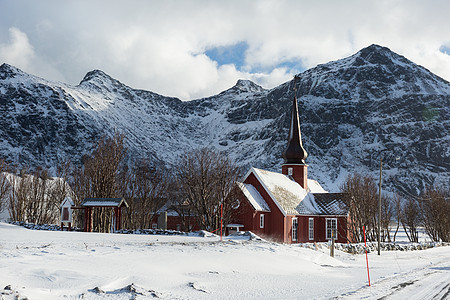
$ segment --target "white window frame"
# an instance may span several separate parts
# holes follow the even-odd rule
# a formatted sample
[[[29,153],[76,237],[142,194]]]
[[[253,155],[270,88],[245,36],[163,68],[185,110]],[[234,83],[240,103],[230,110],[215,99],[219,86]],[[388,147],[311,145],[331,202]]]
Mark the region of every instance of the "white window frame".
[[[292,176],[293,174],[293,169],[294,168],[290,167],[288,169],[288,175]]]
[[[309,230],[308,229],[309,235],[309,240],[314,240],[314,218],[309,218],[308,222],[308,226]]]
[[[337,226],[337,218],[326,218],[326,239],[331,240],[331,230],[333,230],[333,227],[332,224],[334,220],[334,226],[335,224],[334,231],[334,238],[336,241],[338,237]],[[329,232],[329,227],[328,223],[331,222],[331,229]]]
[[[298,220],[295,216],[295,218],[292,218],[292,241],[297,241],[298,239]]]
[[[158,228],[157,223],[152,223],[152,229],[157,229]]]
[[[260,214],[260,228],[264,228],[264,214]]]

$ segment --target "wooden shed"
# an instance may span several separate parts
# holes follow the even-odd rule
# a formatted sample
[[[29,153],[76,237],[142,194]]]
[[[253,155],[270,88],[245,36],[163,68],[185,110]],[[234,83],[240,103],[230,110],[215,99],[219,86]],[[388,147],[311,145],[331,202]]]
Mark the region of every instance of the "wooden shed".
[[[130,206],[127,203],[124,198],[86,198],[81,202],[81,207],[84,208],[85,213],[84,232],[91,232],[93,228],[93,219],[92,214],[94,208],[113,208],[113,229],[117,230],[121,229],[122,208]]]

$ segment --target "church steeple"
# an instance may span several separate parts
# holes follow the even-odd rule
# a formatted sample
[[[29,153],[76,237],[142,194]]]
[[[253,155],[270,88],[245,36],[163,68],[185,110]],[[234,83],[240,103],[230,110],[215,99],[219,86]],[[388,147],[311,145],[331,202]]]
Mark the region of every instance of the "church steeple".
[[[308,155],[302,144],[300,126],[298,111],[297,97],[294,94],[294,97],[292,105],[290,126],[288,140],[288,145],[286,149],[283,154],[283,157],[285,161],[285,164],[292,164],[290,163],[299,164],[305,164],[305,160]],[[296,93],[296,89],[294,88],[295,93]]]
[[[299,183],[304,189],[307,189],[307,167],[305,160],[308,155],[302,144],[300,126],[296,93],[296,76],[294,79],[294,95],[291,112],[291,117],[287,148],[283,153],[283,157],[285,161],[282,167],[282,173],[291,177],[295,181]]]

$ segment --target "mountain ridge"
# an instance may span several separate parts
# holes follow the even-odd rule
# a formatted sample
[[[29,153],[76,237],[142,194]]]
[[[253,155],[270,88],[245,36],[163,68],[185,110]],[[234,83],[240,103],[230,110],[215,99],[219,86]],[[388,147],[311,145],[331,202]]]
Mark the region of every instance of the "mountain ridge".
[[[77,87],[48,81],[21,71],[11,81],[12,71],[3,64],[0,68],[0,111],[10,119],[0,121],[0,156],[15,164],[39,164],[53,168],[56,162],[66,158],[78,162],[92,147],[100,136],[119,130],[127,136],[128,144],[133,156],[144,155],[172,166],[176,164],[176,157],[185,150],[208,146],[223,151],[245,168],[252,166],[280,171],[282,161],[281,154],[286,144],[290,106],[293,95],[293,79],[272,89],[265,89],[250,81],[240,80],[232,87],[214,96],[188,101],[167,97],[148,91],[133,89],[99,70],[89,71]],[[385,163],[389,190],[395,184],[400,184],[404,192],[416,193],[427,184],[445,182],[449,175],[449,121],[450,83],[383,46],[371,45],[346,58],[316,66],[297,75],[296,84],[303,143],[310,156],[308,160],[310,175],[332,191],[336,191],[347,175],[358,170],[374,176],[381,154]],[[405,174],[411,171],[414,176],[409,180]]]

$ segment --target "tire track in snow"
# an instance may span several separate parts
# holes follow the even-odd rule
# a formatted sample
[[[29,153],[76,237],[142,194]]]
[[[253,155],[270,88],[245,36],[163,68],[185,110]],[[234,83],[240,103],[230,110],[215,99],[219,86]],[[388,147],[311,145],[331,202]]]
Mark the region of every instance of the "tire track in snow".
[[[373,282],[371,286],[364,286],[354,291],[348,292],[334,298],[337,299],[410,299],[448,299],[450,295],[450,260],[446,259],[436,263],[432,264],[424,268],[419,268],[409,271],[382,278]]]

